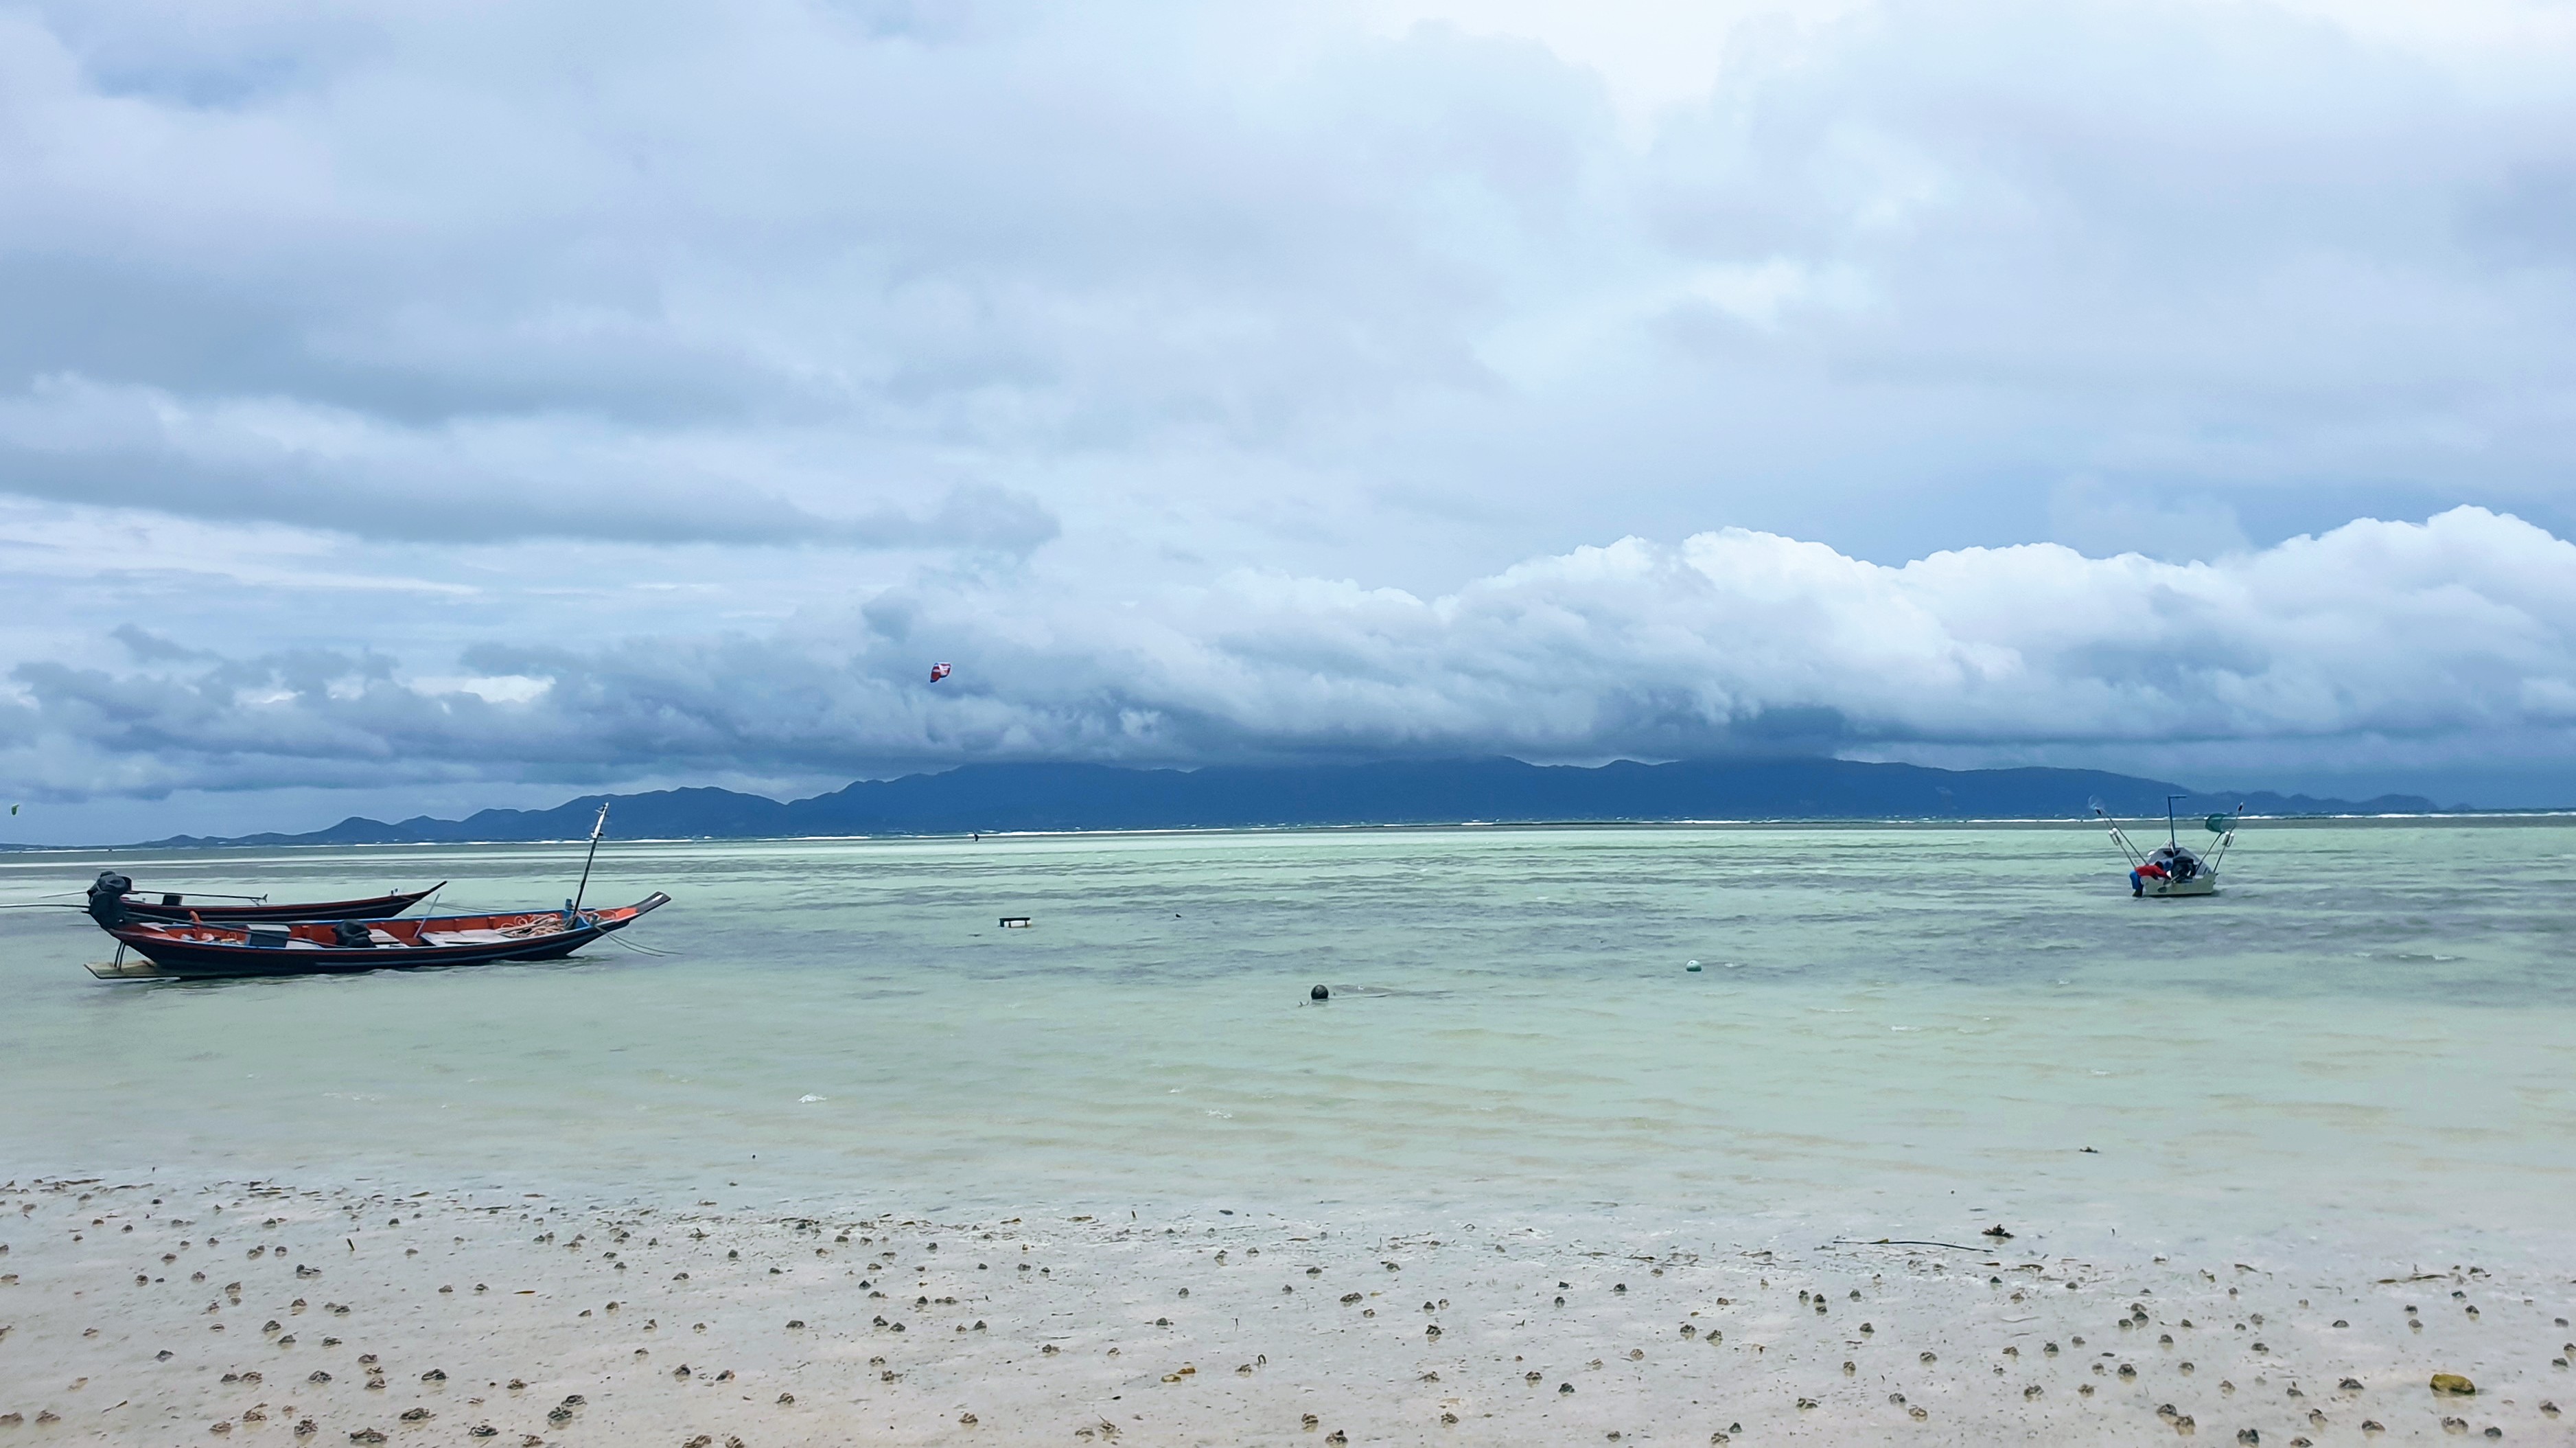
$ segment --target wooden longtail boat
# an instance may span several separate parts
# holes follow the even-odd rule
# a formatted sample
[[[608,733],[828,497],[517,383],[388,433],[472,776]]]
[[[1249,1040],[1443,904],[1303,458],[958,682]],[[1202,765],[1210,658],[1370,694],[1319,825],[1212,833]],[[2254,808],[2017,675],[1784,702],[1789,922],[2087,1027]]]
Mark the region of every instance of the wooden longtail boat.
[[[107,927],[122,946],[149,959],[159,976],[212,977],[323,974],[561,958],[670,901],[667,895],[657,892],[634,905],[606,909],[554,910],[506,914],[350,921],[244,922],[238,924],[133,922]],[[145,974],[120,964],[91,968],[103,978],[134,978]]]
[[[379,919],[398,915],[444,887],[445,881],[420,891],[330,902],[219,904],[210,900],[229,897],[193,897],[177,893],[134,893],[130,878],[104,871],[90,889],[91,913],[107,925],[110,919],[171,922],[238,923],[257,921],[318,921]]]

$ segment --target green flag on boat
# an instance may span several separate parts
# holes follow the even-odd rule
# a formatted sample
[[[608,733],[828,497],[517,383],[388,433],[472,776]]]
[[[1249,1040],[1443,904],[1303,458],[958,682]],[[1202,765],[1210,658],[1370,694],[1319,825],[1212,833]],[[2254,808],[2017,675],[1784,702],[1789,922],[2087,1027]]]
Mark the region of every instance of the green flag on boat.
[[[2212,814],[2206,818],[2206,829],[2213,834],[2226,834],[2232,827],[2232,821],[2228,815]]]

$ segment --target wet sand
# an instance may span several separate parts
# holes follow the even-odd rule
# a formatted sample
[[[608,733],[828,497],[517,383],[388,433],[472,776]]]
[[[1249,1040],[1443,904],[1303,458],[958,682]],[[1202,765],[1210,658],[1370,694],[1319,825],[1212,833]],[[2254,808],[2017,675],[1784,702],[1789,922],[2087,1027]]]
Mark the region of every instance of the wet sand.
[[[682,1208],[575,1203],[529,1194],[395,1196],[313,1184],[12,1181],[0,1202],[0,1443],[106,1443],[787,1445],[856,1443],[2114,1443],[2188,1437],[2225,1443],[2576,1442],[2576,1375],[2568,1277],[2465,1263],[2322,1272],[2251,1261],[2079,1260],[2038,1251],[2034,1224],[1949,1244],[1835,1242],[1796,1254],[1728,1248],[1707,1225],[1587,1240],[1561,1222],[1318,1221],[1211,1210],[1158,1220],[1069,1218],[937,1221],[871,1204],[761,1208],[711,1197]],[[2474,1395],[2436,1394],[2434,1373],[2470,1378]]]

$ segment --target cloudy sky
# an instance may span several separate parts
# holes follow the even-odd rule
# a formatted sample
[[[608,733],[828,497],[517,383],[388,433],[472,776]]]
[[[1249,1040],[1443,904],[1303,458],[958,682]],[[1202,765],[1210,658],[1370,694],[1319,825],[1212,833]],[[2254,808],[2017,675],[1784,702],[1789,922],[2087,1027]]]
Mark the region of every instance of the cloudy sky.
[[[779,0],[343,5],[317,0],[0,0],[0,779],[29,841],[315,826],[339,817],[540,803],[594,788],[711,782],[787,794],[974,759],[1073,758],[1159,763],[1493,753],[1569,762],[1792,748],[1941,763],[2060,762],[2156,772],[2215,787],[2407,788],[2495,804],[2576,802],[2576,398],[2576,9],[2557,2],[1832,3],[1404,0],[1276,5]]]

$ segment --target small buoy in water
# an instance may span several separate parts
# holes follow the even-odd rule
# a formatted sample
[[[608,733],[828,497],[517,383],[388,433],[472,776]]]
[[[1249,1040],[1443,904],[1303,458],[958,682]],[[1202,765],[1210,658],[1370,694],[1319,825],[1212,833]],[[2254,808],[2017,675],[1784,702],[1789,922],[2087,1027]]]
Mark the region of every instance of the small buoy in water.
[[[1702,971],[1701,963],[1694,958],[1686,963],[1685,970],[1692,973],[1697,973]]]
[[[1330,1000],[1330,992],[1327,986],[1318,983],[1310,991],[1310,999],[1319,1002]]]

